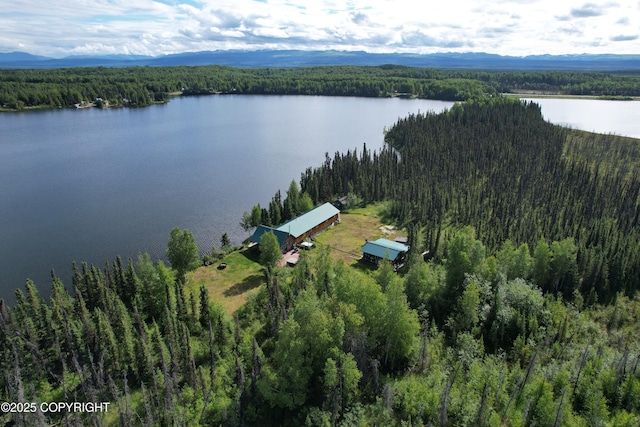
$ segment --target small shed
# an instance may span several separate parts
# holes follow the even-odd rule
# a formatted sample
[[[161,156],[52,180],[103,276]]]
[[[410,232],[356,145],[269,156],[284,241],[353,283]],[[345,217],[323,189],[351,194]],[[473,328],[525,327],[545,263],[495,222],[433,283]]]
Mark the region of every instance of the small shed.
[[[389,260],[395,268],[399,268],[404,264],[408,252],[410,248],[405,244],[382,238],[374,241],[367,241],[361,249],[363,253],[363,259],[377,265],[383,259]]]
[[[340,210],[341,211],[345,210],[347,207],[347,196],[344,196],[334,201],[333,206]]]

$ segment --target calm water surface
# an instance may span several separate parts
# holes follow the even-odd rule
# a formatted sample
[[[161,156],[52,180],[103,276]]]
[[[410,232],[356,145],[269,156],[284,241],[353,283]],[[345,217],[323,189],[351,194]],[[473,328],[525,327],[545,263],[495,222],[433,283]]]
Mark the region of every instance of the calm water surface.
[[[383,128],[391,126],[400,117],[420,111],[441,111],[453,103],[421,100],[278,96],[210,96],[173,99],[169,104],[141,109],[92,109],[0,114],[0,298],[13,302],[13,292],[30,277],[47,296],[53,267],[69,286],[72,260],[83,261],[101,266],[119,254],[125,259],[147,251],[154,259],[163,258],[169,234],[173,227],[187,228],[193,233],[202,253],[208,252],[226,231],[235,245],[249,236],[238,226],[243,212],[256,203],[267,204],[278,189],[283,190],[308,167],[321,165],[325,155],[357,148],[379,149],[383,144]]]
[[[597,133],[614,134],[640,138],[640,101],[617,101],[582,99],[565,99],[539,98],[526,100],[538,103],[546,120],[556,124]]]

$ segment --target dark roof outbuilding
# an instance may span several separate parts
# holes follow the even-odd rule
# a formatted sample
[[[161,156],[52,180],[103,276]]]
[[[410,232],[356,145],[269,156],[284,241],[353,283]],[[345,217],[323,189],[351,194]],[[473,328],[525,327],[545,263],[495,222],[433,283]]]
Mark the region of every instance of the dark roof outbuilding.
[[[270,231],[274,233],[281,248],[283,247],[289,235],[289,234],[283,231],[266,226],[262,225],[259,225],[251,236],[250,241],[254,243],[260,243],[261,238],[263,234]]]
[[[409,246],[383,238],[380,238],[375,241],[367,241],[365,245],[360,249],[364,253],[379,258],[383,258],[392,261],[396,260],[401,253],[405,253],[409,251]]]

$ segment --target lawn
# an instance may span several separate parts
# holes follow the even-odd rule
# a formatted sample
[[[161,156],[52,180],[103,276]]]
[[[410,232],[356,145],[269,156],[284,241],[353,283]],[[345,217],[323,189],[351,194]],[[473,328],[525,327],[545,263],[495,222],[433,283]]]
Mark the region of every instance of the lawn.
[[[222,303],[228,313],[232,314],[245,303],[250,295],[257,293],[260,286],[263,282],[262,266],[258,262],[258,250],[244,249],[230,254],[221,261],[227,264],[226,269],[218,269],[219,262],[198,268],[190,278],[192,289],[197,290],[202,284],[207,288],[211,299]]]
[[[352,210],[348,213],[341,213],[341,223],[319,234],[316,239],[316,242],[321,245],[327,245],[331,247],[333,257],[337,259],[342,259],[349,265],[354,263],[361,258],[362,254],[359,249],[365,244],[366,240],[373,240],[383,237],[391,240],[398,236],[403,235],[401,231],[397,230],[390,226],[385,226],[377,213],[379,210],[379,205],[372,205],[365,208]]]
[[[220,302],[229,314],[233,314],[245,303],[250,295],[257,293],[264,280],[262,266],[258,263],[259,251],[250,249],[243,249],[231,253],[222,260],[209,266],[199,268],[189,276],[189,283],[188,288],[190,292],[197,292],[202,284],[206,287],[212,300]],[[332,256],[336,259],[342,259],[349,265],[355,264],[362,256],[360,249],[367,239],[372,240],[382,237],[393,239],[399,235],[405,235],[391,227],[384,225],[378,214],[381,205],[370,205],[365,208],[352,210],[348,213],[341,213],[341,223],[319,234],[314,242],[318,245],[326,245],[332,248]],[[226,269],[217,269],[221,261],[227,264]],[[314,255],[313,248],[310,255]]]

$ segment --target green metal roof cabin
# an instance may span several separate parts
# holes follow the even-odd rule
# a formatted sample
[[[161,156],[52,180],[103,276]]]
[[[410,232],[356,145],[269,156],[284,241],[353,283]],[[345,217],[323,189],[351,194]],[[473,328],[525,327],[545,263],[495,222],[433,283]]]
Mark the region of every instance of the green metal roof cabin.
[[[332,224],[340,221],[340,211],[330,203],[325,203],[275,228],[280,231],[286,232],[296,239],[305,234],[309,234],[309,232],[315,229],[323,229]],[[330,222],[324,227],[320,227],[327,222]]]
[[[367,241],[361,249],[363,253],[363,259],[374,264],[378,264],[382,259],[386,259],[390,261],[396,269],[401,267],[404,263],[407,253],[410,249],[408,245],[382,238],[380,238],[374,241]]]
[[[307,238],[313,238],[316,234],[334,224],[340,222],[340,211],[330,203],[325,203],[291,220],[276,227],[269,227],[262,225],[258,226],[249,241],[256,243],[260,243],[260,238],[264,232],[271,230],[275,233],[281,246],[282,251],[286,252],[292,249],[294,245],[299,244]]]
[[[254,232],[250,238],[251,243],[260,243],[261,238],[263,234],[270,231],[274,233],[280,246],[281,250],[286,246],[287,240],[289,236],[287,233],[264,225],[259,225]]]

